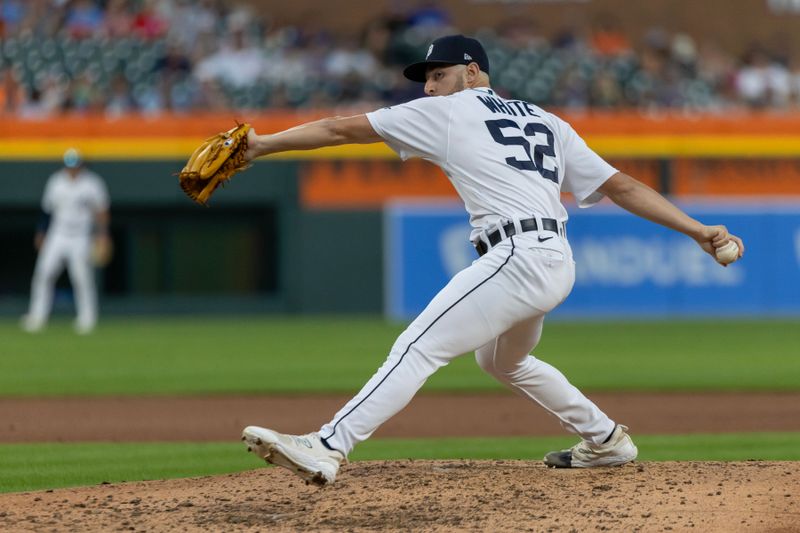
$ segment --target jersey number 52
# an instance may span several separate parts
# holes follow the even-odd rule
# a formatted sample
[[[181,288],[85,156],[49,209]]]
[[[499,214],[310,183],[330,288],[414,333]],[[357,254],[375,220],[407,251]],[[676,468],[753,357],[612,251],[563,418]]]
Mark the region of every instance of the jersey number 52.
[[[497,119],[484,121],[494,140],[500,144],[508,146],[521,146],[528,158],[520,160],[514,157],[504,158],[507,164],[520,170],[536,171],[544,178],[558,184],[558,168],[554,166],[552,170],[545,168],[543,163],[545,155],[555,157],[554,142],[554,135],[546,125],[536,122],[527,123],[522,129],[515,121],[508,119]],[[546,134],[547,144],[533,144],[533,152],[531,152],[531,144],[526,137],[532,137],[537,133]],[[522,131],[524,135],[508,136],[503,133],[503,128],[512,128],[518,132]]]

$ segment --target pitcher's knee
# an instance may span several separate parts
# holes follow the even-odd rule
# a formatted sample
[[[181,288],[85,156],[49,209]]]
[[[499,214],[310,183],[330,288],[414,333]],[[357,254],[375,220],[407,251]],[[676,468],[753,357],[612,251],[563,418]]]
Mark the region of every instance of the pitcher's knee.
[[[527,375],[536,370],[539,361],[530,355],[524,355],[518,358],[507,357],[485,356],[478,357],[476,353],[476,359],[480,367],[486,372],[501,381],[508,382],[514,382],[523,375]]]
[[[449,363],[452,358],[436,346],[432,346],[417,342],[403,342],[402,338],[395,343],[390,352],[389,356],[385,364],[392,366],[401,364],[412,367],[421,375],[429,375]]]
[[[499,379],[504,379],[512,376],[520,367],[519,362],[507,363],[496,359],[493,354],[490,356],[481,355],[480,357],[476,352],[476,360],[480,368],[487,373]]]

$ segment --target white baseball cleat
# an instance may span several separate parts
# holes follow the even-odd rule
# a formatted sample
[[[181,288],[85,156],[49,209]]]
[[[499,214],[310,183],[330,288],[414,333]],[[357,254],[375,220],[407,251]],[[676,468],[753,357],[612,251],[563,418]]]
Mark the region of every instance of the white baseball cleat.
[[[75,332],[80,335],[86,335],[91,334],[94,330],[96,326],[92,323],[88,323],[76,321],[73,326]]]
[[[588,441],[583,441],[577,444],[570,449],[550,452],[544,457],[544,461],[547,466],[557,468],[584,468],[610,466],[619,466],[634,460],[638,454],[638,450],[627,433],[628,427],[621,425],[617,425],[609,438],[608,442],[598,445],[592,443]]]
[[[22,316],[20,322],[20,326],[25,332],[30,333],[39,333],[44,329],[45,325],[45,321],[40,319],[35,318],[27,314]]]
[[[282,434],[272,430],[256,426],[248,426],[243,430],[242,439],[247,445],[247,450],[254,453],[261,458],[272,464],[286,468],[298,475],[308,483],[313,483],[319,486],[333,483],[341,463],[345,460],[342,454],[325,446],[316,432],[299,436]]]

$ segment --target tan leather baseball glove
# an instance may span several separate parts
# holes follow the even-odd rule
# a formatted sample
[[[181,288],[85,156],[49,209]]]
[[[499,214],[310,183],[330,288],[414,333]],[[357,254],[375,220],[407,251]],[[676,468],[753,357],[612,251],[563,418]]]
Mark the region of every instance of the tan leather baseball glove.
[[[113,256],[113,243],[111,239],[108,235],[98,235],[93,239],[90,252],[92,262],[95,267],[102,268],[106,267],[110,263]]]
[[[209,199],[218,186],[231,179],[233,175],[249,166],[245,160],[244,155],[248,147],[247,136],[251,128],[250,124],[240,124],[228,131],[219,133],[205,140],[193,153],[185,166],[178,175],[181,188],[193,200],[202,205],[206,205]]]

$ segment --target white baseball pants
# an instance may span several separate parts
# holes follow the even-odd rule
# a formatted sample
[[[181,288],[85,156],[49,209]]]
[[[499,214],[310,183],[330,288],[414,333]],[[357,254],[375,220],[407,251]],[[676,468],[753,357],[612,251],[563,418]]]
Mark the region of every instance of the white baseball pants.
[[[570,248],[566,239],[549,232],[529,232],[509,237],[454,277],[433,299],[426,308],[397,339],[388,358],[357,395],[344,406],[320,431],[320,435],[330,447],[347,455],[358,443],[366,439],[383,423],[407,405],[429,376],[459,355],[474,351],[480,367],[519,394],[555,415],[567,430],[597,444],[605,440],[616,425],[556,369],[530,355],[540,338],[545,314],[565,300],[574,283],[575,271]],[[540,243],[539,236],[552,238]]]
[[[93,270],[90,257],[91,241],[89,237],[75,237],[49,232],[45,238],[38,256],[33,276],[32,283],[30,308],[27,318],[28,323],[35,327],[40,327],[46,324],[52,308],[54,286],[66,263],[66,265],[73,289],[77,314],[76,326],[83,331],[91,330],[97,322],[97,298]]]

